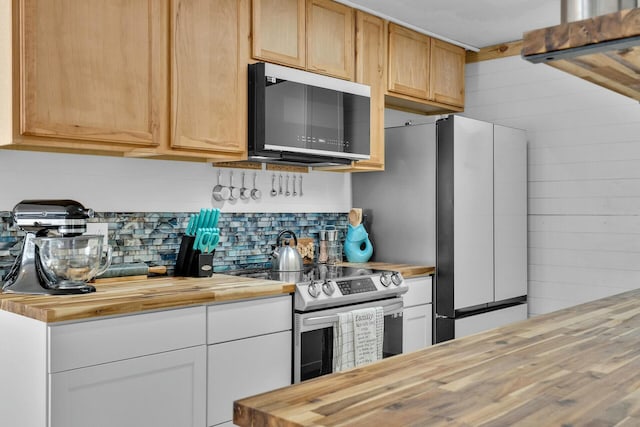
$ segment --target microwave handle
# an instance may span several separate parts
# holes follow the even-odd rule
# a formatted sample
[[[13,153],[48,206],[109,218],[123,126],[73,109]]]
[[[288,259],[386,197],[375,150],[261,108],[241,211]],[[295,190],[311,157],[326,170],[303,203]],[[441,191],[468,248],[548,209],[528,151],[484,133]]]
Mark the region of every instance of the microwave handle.
[[[334,315],[314,317],[308,318],[303,320],[303,326],[311,326],[319,324],[332,323],[338,322],[339,318],[338,314],[334,314]],[[389,305],[383,306],[384,314],[385,316],[390,315],[398,314],[402,313],[403,309],[403,302],[401,301]]]

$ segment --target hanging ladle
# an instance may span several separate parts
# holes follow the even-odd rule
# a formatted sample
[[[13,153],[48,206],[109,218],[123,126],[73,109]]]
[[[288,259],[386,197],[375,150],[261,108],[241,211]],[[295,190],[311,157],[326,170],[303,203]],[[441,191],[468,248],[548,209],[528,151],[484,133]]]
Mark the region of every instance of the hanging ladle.
[[[290,190],[289,192],[289,187],[290,175],[286,175],[286,189],[285,196],[287,197],[291,195]]]
[[[272,174],[272,188],[270,194],[273,197],[277,196],[278,192],[276,190],[275,185],[275,181],[276,177],[275,174]]]

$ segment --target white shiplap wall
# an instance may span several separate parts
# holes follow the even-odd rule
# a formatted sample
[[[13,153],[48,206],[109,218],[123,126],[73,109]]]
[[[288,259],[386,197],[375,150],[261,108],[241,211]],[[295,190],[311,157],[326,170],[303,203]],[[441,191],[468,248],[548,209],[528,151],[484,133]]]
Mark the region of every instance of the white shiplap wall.
[[[517,57],[467,64],[465,116],[527,130],[529,143],[528,153],[529,285],[530,315],[536,315],[626,290],[640,287],[640,103],[542,64],[533,65]]]

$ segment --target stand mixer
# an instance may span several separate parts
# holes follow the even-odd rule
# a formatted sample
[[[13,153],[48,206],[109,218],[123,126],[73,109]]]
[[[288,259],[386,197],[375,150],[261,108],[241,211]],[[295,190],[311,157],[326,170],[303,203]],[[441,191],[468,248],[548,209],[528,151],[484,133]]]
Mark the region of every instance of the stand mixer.
[[[86,230],[86,219],[93,216],[93,211],[72,200],[25,200],[16,205],[12,211],[14,223],[21,229],[27,232],[21,254],[17,257],[2,286],[2,291],[10,293],[60,295],[73,294],[83,294],[94,292],[95,288],[85,282],[109,267],[111,259],[111,249],[107,254],[106,266],[99,266],[102,249],[102,236],[91,236],[83,235]]]

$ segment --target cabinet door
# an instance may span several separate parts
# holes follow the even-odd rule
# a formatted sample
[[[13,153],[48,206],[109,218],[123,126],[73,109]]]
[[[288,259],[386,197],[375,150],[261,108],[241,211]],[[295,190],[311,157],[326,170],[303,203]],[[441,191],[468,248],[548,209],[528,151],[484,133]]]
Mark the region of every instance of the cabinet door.
[[[155,146],[166,138],[167,86],[167,8],[166,3],[152,0],[142,1],[87,0],[80,2],[72,0],[22,0],[19,7],[21,135],[105,142],[142,146]]]
[[[420,305],[403,309],[403,353],[407,353],[419,350],[432,344],[432,304]]]
[[[306,30],[307,34],[307,70],[349,80],[354,80],[354,10],[347,6],[328,0],[307,0]]]
[[[392,23],[389,23],[388,86],[389,91],[426,100],[430,98],[430,60],[431,38],[422,34],[415,32]]]
[[[291,384],[292,363],[291,354],[291,331],[277,333],[222,343],[209,346],[208,357],[208,425],[214,425],[232,420],[233,414],[233,401],[239,399],[289,385]]]
[[[386,90],[386,29],[385,20],[357,10],[356,15],[356,82],[371,86],[370,160],[357,162],[355,166],[366,167],[372,170],[380,170],[384,168],[384,94]]]
[[[252,56],[257,59],[302,68],[306,66],[305,19],[305,0],[252,0]]]
[[[206,345],[184,349],[63,372],[50,375],[51,427],[145,427],[206,426]]]
[[[494,125],[494,253],[495,300],[498,301],[527,294],[527,169],[526,140],[525,131]]]
[[[246,158],[247,106],[247,62],[248,38],[244,36],[248,23],[248,0],[220,0],[213,2],[206,0],[174,0],[172,11],[172,48],[171,52],[172,98],[171,112],[172,116],[171,148],[189,149],[221,154],[220,158]]]
[[[325,167],[317,167],[313,169],[347,172],[384,171],[385,140],[384,117],[386,84],[386,22],[382,19],[364,12],[357,10],[356,17],[355,82],[369,85],[371,89],[370,134],[370,160],[355,161],[348,165]]]
[[[432,98],[434,101],[464,107],[464,91],[465,49],[436,39],[432,39],[431,46],[431,71],[430,76],[431,80],[430,84],[432,93]]]

